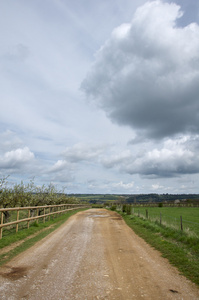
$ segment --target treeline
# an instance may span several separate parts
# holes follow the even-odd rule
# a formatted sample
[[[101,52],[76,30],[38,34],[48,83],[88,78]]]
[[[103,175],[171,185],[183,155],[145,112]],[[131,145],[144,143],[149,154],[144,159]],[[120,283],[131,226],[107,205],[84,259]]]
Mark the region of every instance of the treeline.
[[[71,196],[73,195],[82,201],[85,199],[90,203],[95,204],[105,204],[110,202],[121,203],[128,203],[126,204],[138,203],[142,204],[147,203],[171,203],[177,200],[181,202],[195,203],[199,203],[199,194],[162,194],[150,193],[148,194],[71,194]]]
[[[12,186],[9,185],[7,180],[8,176],[0,179],[0,208],[16,207],[35,206],[51,205],[71,203],[79,203],[78,199],[74,197],[69,197],[62,191],[58,191],[53,184],[39,186],[35,185],[34,180],[32,180],[28,183],[24,184],[22,180],[20,184],[15,184]]]
[[[126,202],[129,203],[134,203],[155,202],[173,202],[177,200],[181,201],[190,202],[199,202],[199,194],[158,194],[152,193],[150,194],[145,194],[129,195],[125,195]]]
[[[69,196],[74,196],[83,200],[84,199],[88,199],[88,201],[92,203],[93,202],[99,201],[103,202],[109,200],[117,200],[119,196],[120,195],[112,194],[69,194]]]

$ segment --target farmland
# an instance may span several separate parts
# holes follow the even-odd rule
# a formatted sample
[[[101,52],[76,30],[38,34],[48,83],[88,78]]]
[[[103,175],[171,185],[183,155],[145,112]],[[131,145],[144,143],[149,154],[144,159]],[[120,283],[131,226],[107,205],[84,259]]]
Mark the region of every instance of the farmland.
[[[180,219],[182,216],[182,220],[183,228],[184,230],[190,233],[195,233],[195,235],[199,236],[199,207],[145,207],[141,206],[137,207],[137,206],[132,209],[134,209],[134,213],[143,217],[146,217],[146,211],[148,211],[148,216],[149,220],[159,222],[160,218],[160,213],[161,215],[161,220],[163,225],[177,229],[177,230],[180,229]]]

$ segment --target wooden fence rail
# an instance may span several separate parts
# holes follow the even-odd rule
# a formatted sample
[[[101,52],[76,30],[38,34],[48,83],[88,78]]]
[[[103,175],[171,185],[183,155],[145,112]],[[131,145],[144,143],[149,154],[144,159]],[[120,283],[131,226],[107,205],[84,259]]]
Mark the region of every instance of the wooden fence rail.
[[[23,207],[5,208],[0,209],[1,218],[0,229],[0,239],[2,238],[2,234],[3,228],[9,226],[16,225],[16,232],[18,232],[18,224],[23,222],[27,222],[27,228],[29,228],[29,225],[30,221],[35,220],[39,221],[38,220],[38,219],[43,218],[43,222],[45,222],[46,217],[54,216],[54,215],[63,213],[67,211],[83,208],[87,208],[91,206],[88,205],[78,204],[62,204],[58,205],[54,205],[38,206],[30,207],[32,206],[27,207]],[[16,221],[8,222],[4,223],[4,212],[8,212],[10,211],[15,211],[17,212]],[[28,212],[28,218],[20,219],[20,217],[19,219],[20,211],[24,211],[22,210],[27,210]],[[35,210],[36,214],[36,216],[30,217],[31,213]],[[43,214],[39,214],[40,211],[43,210]],[[49,212],[46,212],[47,209],[49,209]],[[57,209],[57,211],[54,210]],[[52,211],[53,208],[53,213]]]

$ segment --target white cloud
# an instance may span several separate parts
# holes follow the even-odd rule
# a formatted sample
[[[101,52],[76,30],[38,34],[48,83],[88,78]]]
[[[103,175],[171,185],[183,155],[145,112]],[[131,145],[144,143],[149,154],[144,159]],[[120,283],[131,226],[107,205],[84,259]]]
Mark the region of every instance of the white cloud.
[[[10,151],[5,153],[3,157],[0,158],[0,166],[1,168],[10,169],[19,169],[28,163],[32,162],[34,159],[34,153],[30,151],[28,147],[23,147],[25,148],[21,148],[14,150]]]
[[[46,181],[54,182],[56,184],[63,186],[64,184],[65,188],[69,183],[74,182],[74,167],[69,163],[65,160],[60,159],[52,166],[48,168],[48,171],[44,173],[44,177],[46,177]],[[48,173],[48,176],[46,176],[46,173]]]
[[[161,186],[158,182],[157,184],[152,184],[152,189],[155,190],[161,190],[165,187],[163,186]]]
[[[179,6],[173,3],[169,4],[161,1],[151,1],[137,9],[131,23],[123,25],[114,30],[112,36],[98,52],[95,63],[82,84],[82,88],[86,93],[94,102],[107,112],[108,116],[115,122],[119,124],[128,125],[137,131],[137,135],[141,134],[146,137],[161,138],[172,136],[176,134],[187,132],[194,134],[198,132],[199,128],[199,119],[198,115],[199,105],[198,97],[199,93],[199,27],[195,22],[183,28],[176,27],[176,20],[182,16]]]
[[[185,136],[180,138],[165,140],[164,144],[159,146],[161,148],[154,148],[151,150],[144,149],[137,152],[133,151],[126,151],[122,153],[117,154],[113,154],[107,158],[103,158],[103,165],[108,168],[119,168],[120,171],[125,172],[129,174],[139,174],[143,176],[154,177],[172,177],[179,176],[185,174],[190,174],[199,173],[199,159],[197,155],[198,151],[198,145],[199,141],[197,137],[193,137]]]
[[[123,183],[125,182],[121,181],[120,182],[112,184],[112,187],[116,188],[127,189],[125,190],[132,189],[134,186],[134,182],[133,181],[128,183]]]
[[[118,181],[120,182],[114,181],[116,182],[110,181],[108,181],[104,183],[99,183],[95,181],[91,181],[88,186],[90,190],[91,190],[95,191],[99,189],[99,190],[103,190],[108,193],[121,193],[121,191],[123,191],[127,193],[131,193],[135,190],[134,185],[135,185],[134,181],[128,182]]]
[[[64,160],[58,160],[53,166],[50,170],[52,172],[58,172],[63,170],[67,168],[68,168],[68,163]]]

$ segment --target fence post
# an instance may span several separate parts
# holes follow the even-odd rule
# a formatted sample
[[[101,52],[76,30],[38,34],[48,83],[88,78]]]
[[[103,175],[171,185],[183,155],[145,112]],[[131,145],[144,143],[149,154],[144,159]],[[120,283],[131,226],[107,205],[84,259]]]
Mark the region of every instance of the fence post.
[[[45,223],[45,207],[44,210],[44,214],[43,223]]]
[[[180,216],[181,226],[181,231],[183,231],[183,225],[182,220],[182,216]]]
[[[28,218],[30,218],[30,208],[28,211]],[[29,230],[29,225],[30,221],[28,221],[27,223],[27,227]]]
[[[36,210],[36,215],[38,218],[38,207]],[[37,217],[36,222],[38,225],[38,219]]]
[[[148,220],[148,209],[146,209],[146,217]]]
[[[49,209],[49,213],[51,213],[51,206]],[[50,214],[48,220],[50,221]]]
[[[1,225],[3,225],[3,216],[4,216],[3,212],[1,212]],[[2,238],[2,234],[3,228],[1,226],[0,231],[0,240]]]
[[[19,219],[19,210],[17,210],[17,222]],[[16,225],[16,232],[18,232],[18,222]]]

